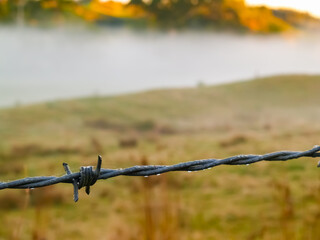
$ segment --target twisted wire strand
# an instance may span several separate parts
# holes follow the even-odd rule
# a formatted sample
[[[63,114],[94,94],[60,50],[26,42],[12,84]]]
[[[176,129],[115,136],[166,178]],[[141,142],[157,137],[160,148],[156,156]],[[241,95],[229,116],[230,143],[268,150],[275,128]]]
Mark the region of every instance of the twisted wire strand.
[[[74,190],[74,202],[78,201],[78,189],[86,186],[86,193],[90,194],[90,187],[98,180],[106,179],[122,175],[131,176],[146,176],[157,175],[168,172],[175,171],[198,171],[222,165],[246,165],[262,161],[285,161],[305,157],[315,158],[320,156],[320,146],[314,146],[312,149],[304,151],[282,151],[264,154],[265,155],[239,155],[230,157],[223,159],[207,159],[191,161],[172,165],[149,165],[135,166],[123,169],[102,169],[101,166],[102,158],[98,155],[98,164],[94,172],[92,167],[81,167],[79,172],[73,174],[69,168],[68,164],[64,163],[62,164],[67,174],[60,177],[51,176],[29,177],[8,182],[0,182],[0,190],[9,188],[20,189],[24,189],[28,188],[30,189],[48,186],[60,183],[69,183],[73,184]],[[318,168],[320,165],[319,161]]]

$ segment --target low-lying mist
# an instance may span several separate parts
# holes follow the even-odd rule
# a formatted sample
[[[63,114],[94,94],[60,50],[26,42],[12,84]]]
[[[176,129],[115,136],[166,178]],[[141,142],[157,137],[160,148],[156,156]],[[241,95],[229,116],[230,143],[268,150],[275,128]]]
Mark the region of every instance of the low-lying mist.
[[[206,32],[170,32],[164,33],[143,31],[137,32],[125,29],[70,29],[66,28],[54,29],[21,28],[15,27],[1,27],[0,32],[0,106],[12,106],[17,103],[23,104],[41,101],[92,95],[117,94],[156,88],[192,86],[203,84],[217,84],[255,78],[268,75],[291,73],[303,73],[312,74],[319,73],[320,51],[320,34],[292,36],[241,35]]]

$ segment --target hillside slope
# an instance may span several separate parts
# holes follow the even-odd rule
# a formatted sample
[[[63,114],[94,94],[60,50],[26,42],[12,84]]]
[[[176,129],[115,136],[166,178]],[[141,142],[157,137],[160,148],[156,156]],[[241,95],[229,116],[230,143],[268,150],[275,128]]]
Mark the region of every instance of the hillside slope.
[[[159,126],[165,126],[183,130],[215,129],[229,125],[240,126],[248,128],[257,127],[267,124],[281,127],[303,123],[319,122],[320,115],[318,101],[319,103],[320,76],[282,76],[266,78],[218,86],[209,86],[194,88],[162,90],[157,90],[121,96],[109,97],[97,97],[80,99],[69,101],[61,101],[4,110],[0,110],[0,124],[1,134],[10,135],[17,133],[17,126],[23,131],[32,128],[43,128],[42,135],[47,131],[55,131],[55,126],[60,129],[79,131],[88,128],[100,127],[105,129],[138,128],[147,130]],[[10,133],[7,129],[13,129]],[[50,124],[50,128],[45,127]]]
[[[24,15],[18,14],[19,21],[31,26],[60,25],[69,23],[73,24],[83,21],[100,25],[117,26],[128,26],[138,28],[183,29],[183,28],[200,29],[231,30],[241,32],[270,33],[276,33],[312,25],[316,28],[320,25],[318,20],[309,15],[293,11],[278,11],[265,7],[249,7],[244,0],[210,0],[206,1],[188,0],[168,0],[166,1],[154,0],[146,2],[141,0],[131,0],[128,4],[117,1],[101,1],[97,0],[79,1],[47,0],[43,1],[28,1],[20,6],[18,1],[0,1],[0,23],[12,23],[16,21],[17,17],[16,10],[22,8]]]

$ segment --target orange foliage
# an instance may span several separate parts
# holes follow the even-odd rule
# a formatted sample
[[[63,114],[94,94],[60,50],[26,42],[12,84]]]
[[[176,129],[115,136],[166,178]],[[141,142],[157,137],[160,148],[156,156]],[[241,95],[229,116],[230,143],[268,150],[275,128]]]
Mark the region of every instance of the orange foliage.
[[[42,0],[41,5],[44,9],[57,8],[58,6],[58,2],[55,0],[50,0],[48,1],[43,1]]]
[[[76,6],[74,10],[75,14],[83,18],[88,21],[94,21],[98,19],[99,18],[99,14],[95,12],[90,9],[88,9],[80,5]]]
[[[131,5],[125,5],[119,2],[110,1],[106,2],[100,2],[99,0],[95,0],[90,3],[89,8],[93,11],[100,14],[108,16],[116,17],[121,18],[140,18],[145,16],[145,11],[141,8],[139,6]]]
[[[268,8],[264,7],[248,7],[243,0],[229,0],[225,2],[225,7],[233,9],[237,12],[239,19],[240,24],[244,26],[253,32],[267,33],[272,32],[279,32],[291,29],[292,27],[287,23],[281,19],[273,15],[272,10]]]
[[[259,8],[246,8],[246,10],[239,12],[240,14],[240,20],[241,24],[245,26],[250,30],[254,32],[262,32],[266,33],[271,32],[278,32],[291,29],[292,27],[284,21],[278,18],[273,15],[270,9],[264,8],[265,9]]]

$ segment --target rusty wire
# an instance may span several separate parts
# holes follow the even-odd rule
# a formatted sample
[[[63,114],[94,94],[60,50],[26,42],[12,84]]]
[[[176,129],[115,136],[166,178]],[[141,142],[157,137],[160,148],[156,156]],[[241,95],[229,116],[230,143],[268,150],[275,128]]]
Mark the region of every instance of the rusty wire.
[[[222,165],[247,165],[262,161],[285,161],[305,157],[315,158],[316,157],[320,157],[320,146],[315,146],[311,149],[306,151],[282,151],[264,154],[265,155],[239,155],[230,157],[223,159],[208,159],[191,161],[172,165],[151,165],[135,166],[123,169],[105,169],[101,168],[102,160],[101,156],[98,156],[98,161],[95,171],[92,166],[86,167],[81,167],[79,172],[72,173],[67,163],[63,163],[64,170],[66,171],[66,175],[59,177],[51,176],[29,177],[8,182],[0,182],[0,190],[9,188],[20,189],[30,189],[48,186],[60,183],[69,183],[73,184],[74,190],[74,201],[78,202],[78,190],[86,186],[86,193],[90,194],[90,187],[98,180],[106,179],[122,175],[131,176],[145,176],[158,175],[162,173],[174,171],[198,171]],[[318,168],[320,165],[319,161]]]

